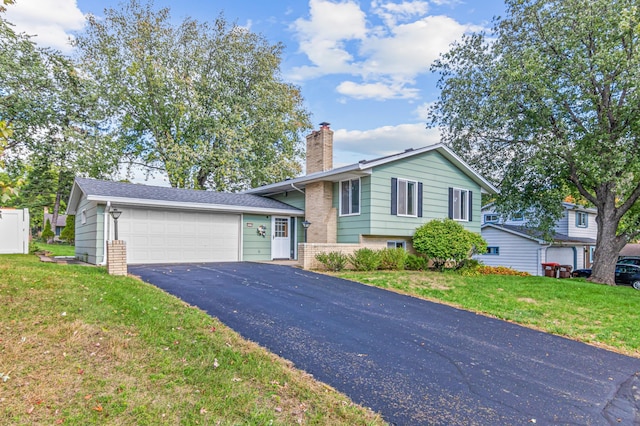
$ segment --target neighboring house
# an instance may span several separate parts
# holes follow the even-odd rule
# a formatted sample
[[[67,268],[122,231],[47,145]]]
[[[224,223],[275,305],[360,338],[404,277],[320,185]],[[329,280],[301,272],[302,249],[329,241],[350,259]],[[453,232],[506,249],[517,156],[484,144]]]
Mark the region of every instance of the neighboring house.
[[[527,227],[527,222],[523,214],[516,214],[506,219],[501,217],[496,212],[492,203],[482,208],[482,236],[488,244],[488,252],[478,257],[484,264],[494,266],[506,266],[521,271],[529,272],[534,275],[545,275],[541,263],[557,263],[570,266],[574,269],[589,268],[593,261],[593,255],[597,236],[596,209],[583,207],[575,204],[563,202],[564,211],[562,218],[558,220],[554,228],[555,233],[551,242],[547,240],[540,233]]]
[[[0,208],[0,254],[29,254],[30,231],[29,226],[30,221],[28,209],[20,209]]]
[[[307,137],[307,175],[255,188],[240,194],[217,193],[92,180],[76,178],[66,213],[76,215],[76,255],[93,263],[104,263],[106,241],[113,238],[113,219],[107,214],[111,207],[123,211],[118,222],[120,239],[127,243],[127,263],[139,263],[299,259],[304,267],[314,267],[316,252],[338,250],[348,253],[360,247],[403,247],[411,251],[411,238],[416,228],[430,220],[449,217],[460,222],[468,229],[479,233],[481,225],[480,202],[482,192],[496,193],[496,189],[443,144],[438,144],[337,168],[332,167],[333,133],[327,123]],[[304,242],[303,221],[308,223],[307,244],[299,244]]]
[[[54,240],[58,240],[62,231],[66,225],[67,215],[63,214],[58,214],[57,222],[54,226],[53,219],[53,214],[48,213],[48,209],[45,207],[43,219],[43,230],[47,223],[47,219],[51,224],[51,228],[55,235]]]

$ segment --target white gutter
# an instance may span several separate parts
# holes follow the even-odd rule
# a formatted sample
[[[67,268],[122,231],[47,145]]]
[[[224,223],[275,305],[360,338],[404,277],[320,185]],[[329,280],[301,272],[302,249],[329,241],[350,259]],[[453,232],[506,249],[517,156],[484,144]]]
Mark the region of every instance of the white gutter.
[[[256,213],[270,215],[277,214],[299,216],[303,215],[304,211],[295,208],[287,209],[256,207],[252,207],[229,205],[215,204],[195,203],[191,202],[189,203],[170,201],[141,199],[118,197],[110,197],[108,202],[103,197],[99,196],[88,196],[87,199],[91,201],[104,202],[110,203],[111,202],[121,205],[147,207],[155,207],[172,208],[189,209],[205,211],[206,210],[223,212],[246,213]]]
[[[109,211],[111,206],[111,202],[107,201],[105,209],[103,213],[104,218],[103,221],[103,257],[102,261],[97,265],[103,266],[107,264],[107,242],[109,235],[109,227],[110,223],[108,219],[109,217]]]

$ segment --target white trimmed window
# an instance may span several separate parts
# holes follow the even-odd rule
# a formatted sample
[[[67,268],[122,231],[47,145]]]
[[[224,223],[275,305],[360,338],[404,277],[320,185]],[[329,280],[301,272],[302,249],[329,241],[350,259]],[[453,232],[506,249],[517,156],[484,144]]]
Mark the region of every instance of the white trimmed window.
[[[451,218],[455,220],[462,221],[469,221],[471,217],[471,191],[465,190],[466,189],[451,188],[450,193],[451,191],[450,209],[451,207]]]
[[[406,216],[417,217],[418,215],[417,203],[418,197],[418,182],[401,179],[398,179],[397,202],[397,212],[398,216]]]
[[[494,213],[490,213],[492,214],[485,214],[484,217],[484,223],[497,223],[499,219],[498,215]]]
[[[576,227],[585,228],[589,227],[588,226],[588,216],[586,212],[576,212]]]
[[[387,248],[402,248],[406,250],[406,241],[402,240],[389,240],[391,241],[387,241]]]
[[[340,216],[356,215],[360,214],[360,178],[356,179],[351,179],[340,182]]]

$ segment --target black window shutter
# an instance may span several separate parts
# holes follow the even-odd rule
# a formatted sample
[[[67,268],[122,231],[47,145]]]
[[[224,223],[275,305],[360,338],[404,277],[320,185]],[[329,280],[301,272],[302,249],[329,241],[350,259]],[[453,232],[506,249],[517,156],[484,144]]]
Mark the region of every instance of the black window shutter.
[[[391,178],[391,215],[397,215],[397,178]]]
[[[453,188],[451,187],[449,188],[448,207],[448,217],[451,219],[453,219]]]
[[[418,182],[418,207],[417,216],[419,217],[423,217],[423,184],[422,182]]]
[[[470,191],[468,193],[468,221],[473,221],[473,193],[474,192]]]

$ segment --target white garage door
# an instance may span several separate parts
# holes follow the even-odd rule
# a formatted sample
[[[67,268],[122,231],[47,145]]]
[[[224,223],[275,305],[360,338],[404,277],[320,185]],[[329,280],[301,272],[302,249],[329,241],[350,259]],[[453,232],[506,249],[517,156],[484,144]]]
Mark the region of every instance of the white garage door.
[[[553,262],[558,263],[562,265],[571,265],[573,268],[574,260],[574,252],[573,248],[569,247],[551,247],[547,249],[546,258],[548,262]]]
[[[136,208],[120,208],[123,212],[118,222],[119,239],[126,241],[127,264],[227,261],[238,261],[240,245],[240,215],[232,214],[179,211],[170,211]]]

